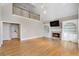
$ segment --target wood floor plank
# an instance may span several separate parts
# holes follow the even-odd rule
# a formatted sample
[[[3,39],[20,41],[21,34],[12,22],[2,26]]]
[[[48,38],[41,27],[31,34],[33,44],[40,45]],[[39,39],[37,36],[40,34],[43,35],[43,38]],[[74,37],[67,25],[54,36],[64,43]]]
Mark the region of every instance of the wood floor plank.
[[[78,44],[76,43],[66,41],[58,40],[50,40],[47,38],[36,38],[38,39],[24,40],[26,41],[14,40],[4,41],[4,43],[2,47],[0,49],[0,55],[3,56],[79,56],[79,51]]]

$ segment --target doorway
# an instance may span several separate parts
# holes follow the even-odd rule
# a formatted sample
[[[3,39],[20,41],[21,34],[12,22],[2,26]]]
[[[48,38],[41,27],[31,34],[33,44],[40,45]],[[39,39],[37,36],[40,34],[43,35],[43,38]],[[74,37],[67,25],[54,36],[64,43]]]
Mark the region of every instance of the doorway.
[[[20,25],[19,24],[11,23],[3,23],[3,40],[8,40],[19,39],[20,41]]]
[[[11,39],[20,39],[20,31],[19,24],[11,24],[10,27],[10,33]]]

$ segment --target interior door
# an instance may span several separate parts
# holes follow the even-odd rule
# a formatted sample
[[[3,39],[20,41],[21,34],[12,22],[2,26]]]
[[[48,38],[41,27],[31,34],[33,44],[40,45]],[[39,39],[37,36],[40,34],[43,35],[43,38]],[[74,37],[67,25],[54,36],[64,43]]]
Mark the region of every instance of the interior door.
[[[19,38],[19,25],[17,24],[11,24],[11,30],[10,28],[11,31],[10,33],[11,35],[12,40],[14,38]]]

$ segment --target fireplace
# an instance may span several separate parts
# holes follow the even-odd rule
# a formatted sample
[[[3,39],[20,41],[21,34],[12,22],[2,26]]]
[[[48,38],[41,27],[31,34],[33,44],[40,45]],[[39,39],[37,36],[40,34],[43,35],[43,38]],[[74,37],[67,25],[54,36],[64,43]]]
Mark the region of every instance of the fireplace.
[[[52,37],[55,38],[60,38],[60,33],[52,33]]]

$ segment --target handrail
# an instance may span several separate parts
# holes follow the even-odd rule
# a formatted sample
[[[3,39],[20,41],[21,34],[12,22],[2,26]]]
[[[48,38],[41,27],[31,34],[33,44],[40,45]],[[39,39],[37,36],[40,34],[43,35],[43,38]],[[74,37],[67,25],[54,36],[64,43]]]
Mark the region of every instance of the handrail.
[[[35,16],[39,17],[40,20],[40,15],[39,15],[35,13],[22,8],[17,6],[13,4],[13,9],[15,7],[25,11],[29,13],[29,19],[31,16],[30,14],[34,14]]]

